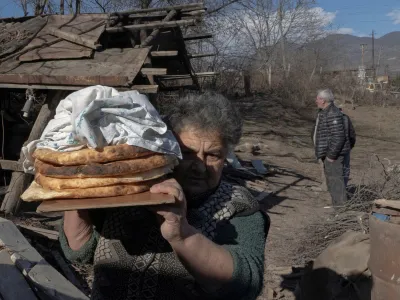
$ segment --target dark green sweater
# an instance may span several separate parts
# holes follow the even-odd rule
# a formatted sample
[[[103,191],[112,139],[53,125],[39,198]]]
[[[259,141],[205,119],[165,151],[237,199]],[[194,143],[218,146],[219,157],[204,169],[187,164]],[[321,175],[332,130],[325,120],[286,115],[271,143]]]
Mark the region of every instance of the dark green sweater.
[[[221,289],[218,293],[220,299],[256,299],[262,288],[263,282],[264,260],[264,252],[266,235],[268,231],[269,219],[259,211],[251,215],[240,217],[235,217],[226,222],[221,222],[217,227],[214,242],[224,247],[231,253],[234,263],[234,271],[232,280]],[[68,246],[68,242],[62,229],[60,235],[60,243],[66,257],[71,261],[81,263],[87,263],[91,262],[100,237],[99,232],[95,230],[90,239],[80,250],[74,251]]]

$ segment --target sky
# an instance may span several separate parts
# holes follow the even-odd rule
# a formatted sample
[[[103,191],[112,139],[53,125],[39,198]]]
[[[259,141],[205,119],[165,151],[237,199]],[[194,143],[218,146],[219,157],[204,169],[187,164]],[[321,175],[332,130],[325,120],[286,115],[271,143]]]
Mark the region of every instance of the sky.
[[[322,8],[321,13],[325,14],[326,18],[331,20],[332,26],[332,30],[336,30],[340,33],[350,34],[358,36],[370,36],[373,30],[375,31],[377,38],[393,31],[400,31],[400,0],[317,0],[316,6]]]
[[[393,31],[400,31],[400,0],[316,0],[317,11],[324,16],[331,30],[340,33],[350,34],[358,36],[370,36],[373,29],[376,33],[376,36],[379,37]],[[21,11],[16,4],[17,0],[0,0],[0,17],[21,16]]]

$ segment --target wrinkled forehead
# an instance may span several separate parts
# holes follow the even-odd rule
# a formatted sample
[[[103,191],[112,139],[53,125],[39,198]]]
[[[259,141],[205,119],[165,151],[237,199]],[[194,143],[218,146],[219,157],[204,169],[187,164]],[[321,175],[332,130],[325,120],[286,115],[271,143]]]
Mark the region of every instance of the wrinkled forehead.
[[[195,151],[202,151],[200,150],[206,151],[211,149],[216,150],[221,150],[225,149],[223,142],[219,133],[217,132],[211,132],[200,130],[190,129],[183,130],[177,135],[178,140],[182,147],[185,147]]]

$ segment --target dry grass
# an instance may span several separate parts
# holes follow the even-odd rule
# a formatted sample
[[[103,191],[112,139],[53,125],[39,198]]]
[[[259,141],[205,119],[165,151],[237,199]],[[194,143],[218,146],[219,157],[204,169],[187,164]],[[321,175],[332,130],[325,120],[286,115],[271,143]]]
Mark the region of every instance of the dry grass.
[[[321,219],[307,228],[304,240],[298,250],[299,254],[297,264],[303,264],[314,259],[334,240],[347,231],[350,230],[368,233],[369,229],[368,219],[371,212],[374,200],[383,198],[394,200],[400,199],[400,169],[398,166],[388,165],[381,161],[376,154],[371,160],[369,171],[368,169],[357,184],[350,187],[350,198],[344,206],[338,208],[327,218]]]

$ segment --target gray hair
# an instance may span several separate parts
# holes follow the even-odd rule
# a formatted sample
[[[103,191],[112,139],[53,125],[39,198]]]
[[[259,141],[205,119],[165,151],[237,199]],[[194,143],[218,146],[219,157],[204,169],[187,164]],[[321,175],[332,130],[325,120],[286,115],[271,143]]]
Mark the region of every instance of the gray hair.
[[[319,90],[317,95],[318,97],[330,102],[333,102],[334,100],[334,96],[331,90],[329,89],[322,89],[324,90]]]
[[[192,127],[211,132],[217,132],[221,137],[222,141],[226,147],[230,148],[238,144],[242,134],[242,127],[243,123],[239,113],[230,100],[220,94],[209,91],[202,94],[190,94],[181,98],[169,109],[168,114],[167,121],[174,132],[178,134],[186,127]]]

